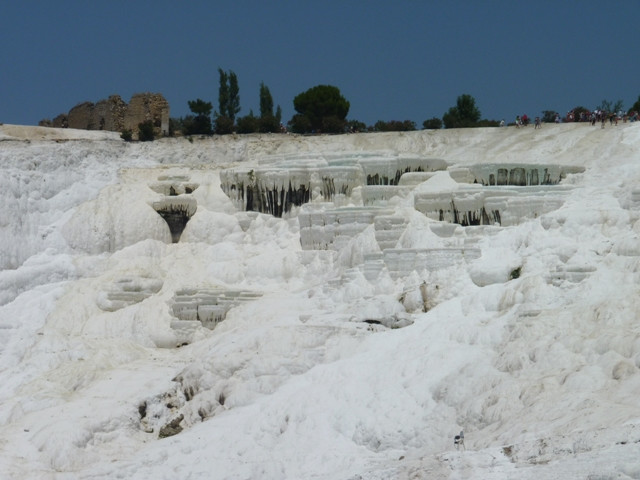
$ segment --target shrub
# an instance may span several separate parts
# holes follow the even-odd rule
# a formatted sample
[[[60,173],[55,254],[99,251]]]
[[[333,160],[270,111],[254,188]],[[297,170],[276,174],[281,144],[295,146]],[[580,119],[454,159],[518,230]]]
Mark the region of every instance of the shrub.
[[[310,120],[305,115],[299,114],[295,114],[292,118],[288,123],[290,130],[295,133],[307,133],[312,131],[312,126]]]
[[[124,129],[121,133],[120,138],[127,142],[131,142],[132,140],[132,131],[129,129]]]
[[[510,279],[517,279],[521,276],[522,268],[521,266],[511,271],[510,275]]]
[[[281,131],[279,120],[273,115],[267,115],[258,119],[258,131],[262,133],[276,133]]]
[[[477,122],[476,126],[479,127],[498,127],[500,126],[500,122],[496,120],[482,119]]]
[[[387,122],[380,120],[374,126],[374,131],[382,132],[399,131],[412,131],[416,130],[415,122],[409,120],[401,121],[387,121]]]
[[[219,135],[229,134],[233,133],[234,127],[234,120],[226,116],[218,116],[215,121],[215,133]]]
[[[139,123],[138,128],[139,132],[138,137],[139,140],[144,142],[147,141],[153,141],[155,138],[153,122],[151,120],[147,120],[147,121]]]
[[[423,121],[423,129],[431,129],[438,130],[443,128],[443,123],[441,119],[436,117]]]
[[[248,115],[237,119],[237,132],[243,134],[256,133],[259,129],[259,119],[252,114]]]
[[[194,130],[194,126],[193,126],[195,119],[196,118],[192,115],[186,115],[186,116],[180,119],[180,129],[182,133],[186,136],[192,135]]]
[[[171,117],[169,120],[169,136],[173,137],[174,136],[179,132],[183,133],[183,120],[184,119],[180,118]]]
[[[541,112],[543,113],[541,120],[544,123],[553,123],[555,122],[555,118],[557,114],[556,111],[552,110],[545,110]]]
[[[347,132],[348,131],[352,133],[362,132],[366,132],[368,129],[366,124],[362,122],[355,120],[351,120],[346,123]]]

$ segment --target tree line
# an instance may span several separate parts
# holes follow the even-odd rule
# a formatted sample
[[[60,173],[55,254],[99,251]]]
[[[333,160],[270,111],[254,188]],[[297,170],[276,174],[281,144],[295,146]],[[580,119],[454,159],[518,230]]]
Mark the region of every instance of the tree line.
[[[201,135],[240,133],[267,133],[290,132],[303,134],[314,133],[338,133],[372,131],[409,131],[417,129],[416,123],[410,120],[398,121],[378,121],[371,127],[360,121],[347,119],[350,103],[341,93],[338,87],[330,85],[317,85],[295,96],[292,103],[296,112],[284,127],[281,108],[279,104],[274,112],[273,98],[269,89],[263,82],[260,84],[259,97],[260,110],[258,116],[251,110],[247,116],[238,116],[240,109],[240,94],[237,75],[232,70],[228,71],[218,68],[219,77],[218,108],[214,110],[213,103],[199,98],[187,102],[191,114],[184,117],[170,119],[170,134]],[[475,100],[469,95],[464,95],[458,98],[458,104],[447,113],[443,119],[435,118],[423,122],[423,128],[453,128],[462,124],[468,126],[477,125],[481,114],[475,105]]]
[[[212,103],[199,98],[187,101],[191,114],[184,117],[170,119],[170,135],[182,134],[188,136],[195,135],[292,132],[301,134],[318,133],[334,134],[352,132],[417,131],[416,123],[410,120],[398,121],[378,121],[370,127],[360,121],[347,119],[350,104],[337,87],[330,85],[317,85],[295,96],[293,104],[296,113],[284,126],[281,107],[278,105],[274,112],[274,102],[269,88],[262,82],[259,88],[259,112],[256,116],[251,109],[248,115],[240,116],[240,93],[237,76],[232,70],[228,71],[218,68],[219,77],[218,104],[215,111]],[[497,120],[481,119],[481,113],[473,96],[465,93],[457,97],[456,104],[446,111],[441,118],[435,117],[425,120],[422,125],[423,129],[486,127],[497,127],[502,123]],[[616,111],[622,108],[622,101],[614,102],[602,101],[602,109],[606,111]],[[543,110],[542,122],[553,122],[557,113],[551,110]],[[630,111],[640,111],[640,96]],[[140,139],[153,139],[148,136],[141,125]],[[579,112],[586,110],[582,107],[577,107],[572,111]]]
[[[244,117],[237,116],[241,109],[237,75],[232,71],[227,72],[219,68],[218,108],[214,111],[212,102],[199,99],[188,101],[188,105],[192,114],[184,117],[170,119],[170,134],[181,133],[185,135],[210,135],[214,133],[221,135],[233,133],[262,133],[279,132],[281,128],[281,109],[279,105],[274,113],[273,99],[269,89],[264,83],[260,83],[260,111],[258,117],[252,111]]]

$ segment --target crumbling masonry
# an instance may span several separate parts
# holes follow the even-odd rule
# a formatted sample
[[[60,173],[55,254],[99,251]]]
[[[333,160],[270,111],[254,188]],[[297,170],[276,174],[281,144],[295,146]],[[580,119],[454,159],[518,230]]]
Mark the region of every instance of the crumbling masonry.
[[[72,108],[68,113],[59,115],[51,121],[47,120],[40,121],[40,125],[61,128],[70,128],[92,130],[102,130],[122,132],[124,130],[131,130],[135,136],[138,131],[138,125],[148,120],[152,121],[157,135],[167,135],[169,131],[169,105],[163,95],[158,93],[139,93],[132,96],[128,104],[118,95],[113,95],[96,103],[86,102],[81,103]]]

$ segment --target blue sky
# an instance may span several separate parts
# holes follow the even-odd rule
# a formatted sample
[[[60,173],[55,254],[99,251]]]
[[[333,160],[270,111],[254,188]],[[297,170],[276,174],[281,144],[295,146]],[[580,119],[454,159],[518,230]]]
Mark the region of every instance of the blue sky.
[[[145,91],[162,93],[170,103],[172,118],[190,114],[186,101],[201,98],[218,105],[218,68],[237,73],[240,89],[241,115],[259,112],[259,85],[264,82],[287,121],[294,114],[293,97],[318,84],[336,85],[351,105],[348,117],[372,125],[378,120],[414,120],[419,128],[425,119],[442,116],[461,94],[472,94],[484,118],[513,120],[517,114],[539,115],[542,110],[565,112],[578,105],[594,109],[602,100],[621,101],[627,109],[640,97],[639,29],[640,1],[543,0],[411,1],[252,1],[111,1],[103,2],[6,0],[0,10],[0,122],[29,125],[64,112],[83,101],[97,101],[117,93],[127,102],[132,94]]]

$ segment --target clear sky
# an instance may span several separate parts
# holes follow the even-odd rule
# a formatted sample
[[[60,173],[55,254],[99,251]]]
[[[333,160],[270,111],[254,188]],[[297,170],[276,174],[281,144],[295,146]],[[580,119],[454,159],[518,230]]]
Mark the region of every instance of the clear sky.
[[[638,59],[640,0],[548,0],[526,1],[515,0],[367,1],[350,0],[294,1],[144,1],[6,0],[0,9],[0,122],[30,125],[62,113],[84,101],[96,102],[116,93],[128,102],[134,92],[161,92],[169,102],[172,118],[190,114],[186,101],[200,98],[218,105],[218,68],[237,73],[240,89],[241,116],[259,112],[259,85],[264,82],[287,122],[294,115],[293,97],[315,85],[326,84],[337,86],[351,105],[348,118],[372,125],[378,120],[414,120],[419,128],[426,119],[442,116],[462,93],[473,95],[483,118],[513,120],[517,114],[540,115],[542,110],[555,110],[563,113],[576,106],[595,108],[602,100],[621,101],[627,109],[640,97],[640,63]]]

